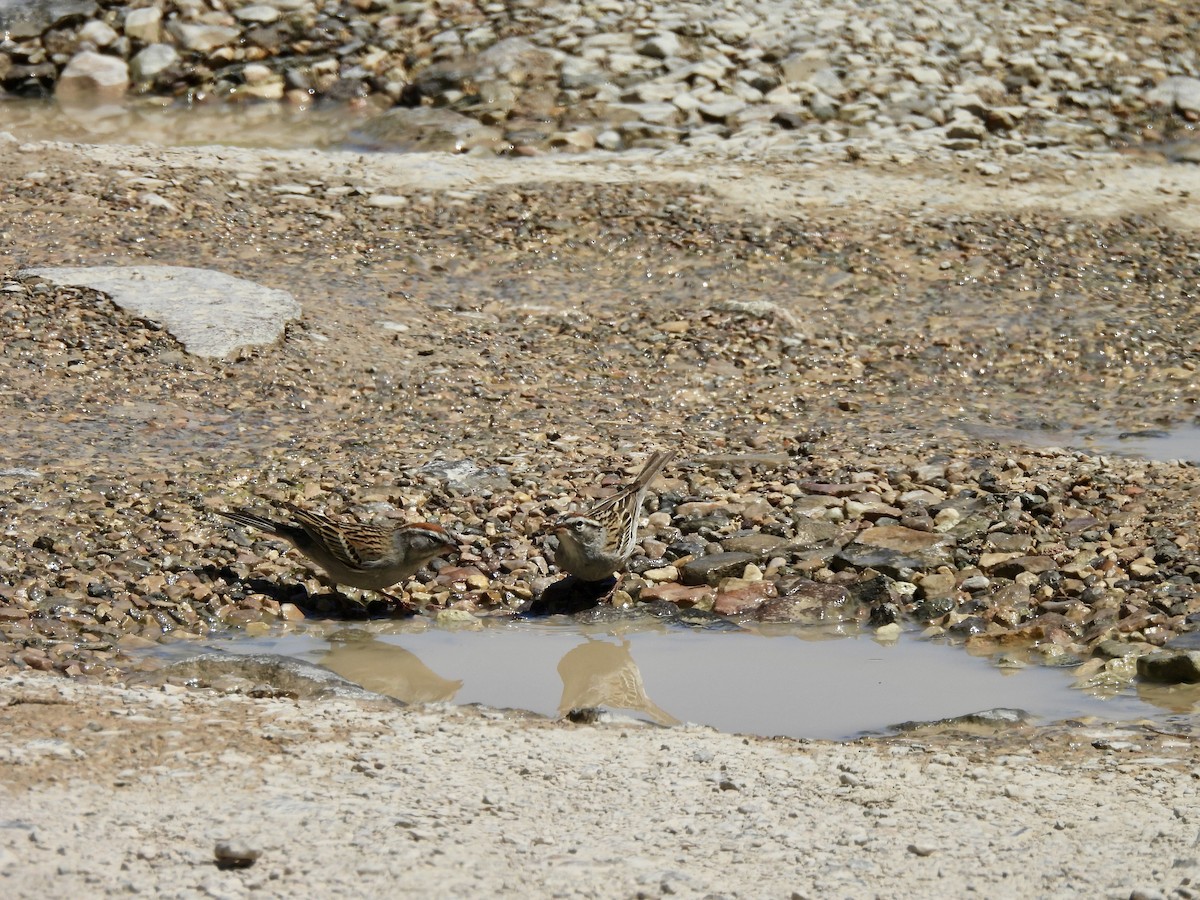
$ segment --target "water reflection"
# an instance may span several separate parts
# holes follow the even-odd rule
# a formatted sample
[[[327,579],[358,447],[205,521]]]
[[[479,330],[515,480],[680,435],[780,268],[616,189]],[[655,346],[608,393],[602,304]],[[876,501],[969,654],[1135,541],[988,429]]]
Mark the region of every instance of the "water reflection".
[[[364,640],[332,640],[329,651],[318,660],[319,664],[369,690],[399,699],[410,704],[452,701],[464,683],[462,679],[453,680],[441,677],[421,661],[416,654],[398,645],[382,642],[372,636]]]
[[[567,651],[558,662],[557,671],[563,685],[558,710],[560,717],[576,709],[605,708],[631,711],[661,725],[677,725],[680,721],[653,702],[648,696],[640,671],[632,656],[630,641],[623,638],[617,643],[587,637],[582,644]],[[454,701],[465,680],[441,677],[413,652],[401,646],[361,632],[331,634],[329,650],[316,660],[320,665],[370,690],[413,704]]]
[[[1070,672],[1031,665],[1015,672],[948,646],[903,634],[894,644],[882,645],[864,635],[833,640],[821,630],[710,632],[685,631],[651,623],[632,629],[582,627],[576,624],[492,622],[478,631],[450,631],[419,622],[371,622],[348,630],[344,624],[309,621],[296,630],[265,637],[209,642],[211,648],[239,654],[275,653],[321,664],[365,687],[411,703],[448,702],[523,709],[555,718],[573,709],[603,707],[665,725],[684,720],[739,733],[837,739],[883,731],[902,721],[931,721],[997,707],[1019,708],[1046,721],[1091,716],[1112,720],[1155,718],[1197,708],[1195,691],[1137,686],[1106,697],[1074,689]]]
[[[1059,447],[1079,449],[1092,454],[1110,454],[1166,461],[1178,459],[1200,461],[1200,424],[1181,425],[1168,430],[1102,431],[1009,428],[975,423],[964,423],[964,430],[973,436],[998,442],[1038,447]]]
[[[558,710],[560,716],[577,709],[604,707],[628,710],[640,713],[659,725],[677,725],[680,721],[655,704],[647,695],[641,673],[630,652],[630,642],[623,637],[618,644],[597,640],[589,640],[567,652],[558,663],[557,670],[563,683],[563,691]]]

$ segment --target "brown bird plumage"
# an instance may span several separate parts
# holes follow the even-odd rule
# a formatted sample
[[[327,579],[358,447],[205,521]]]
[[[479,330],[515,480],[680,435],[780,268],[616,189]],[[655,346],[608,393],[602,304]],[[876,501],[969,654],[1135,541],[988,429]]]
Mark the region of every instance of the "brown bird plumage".
[[[280,521],[248,510],[214,511],[219,515],[243,525],[252,527],[285,540],[320,567],[335,584],[380,592],[413,574],[432,558],[457,547],[457,540],[439,525],[425,522],[392,526],[380,526],[351,522],[341,522],[289,503],[282,503],[296,523]]]
[[[674,455],[672,450],[653,452],[633,481],[616,493],[598,502],[585,514],[569,514],[558,520],[552,528],[560,543],[555,558],[558,568],[571,573],[585,581],[598,581],[608,577],[623,567],[632,553],[636,542],[641,508],[649,485]]]

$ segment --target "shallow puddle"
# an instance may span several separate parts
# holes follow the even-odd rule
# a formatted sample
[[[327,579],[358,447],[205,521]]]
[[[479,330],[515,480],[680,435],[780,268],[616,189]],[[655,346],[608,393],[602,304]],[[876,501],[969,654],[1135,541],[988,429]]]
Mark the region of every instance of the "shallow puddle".
[[[367,117],[368,111],[356,110],[344,104],[329,104],[306,110],[272,104],[209,103],[190,107],[160,98],[147,98],[122,104],[79,107],[61,106],[54,100],[11,99],[0,102],[0,131],[8,131],[21,140],[66,141],[107,144],[147,144],[164,147],[216,145],[273,149],[327,148],[344,142],[346,135]]]
[[[965,430],[974,436],[1004,443],[1012,443],[1038,447],[1059,447],[1076,449],[1095,454],[1111,454],[1157,460],[1179,460],[1200,461],[1200,425],[1185,425],[1166,430],[1110,431],[1091,431],[1016,429],[978,425],[968,425]]]
[[[1126,720],[1166,715],[1129,691],[1108,700],[1074,689],[1070,672],[1032,666],[1017,670],[1003,669],[951,647],[907,635],[888,645],[865,636],[821,639],[815,631],[768,636],[747,632],[708,633],[662,629],[617,633],[550,624],[508,623],[473,631],[413,630],[414,623],[372,623],[368,628],[329,623],[275,636],[205,642],[205,647],[235,654],[275,653],[322,665],[369,689],[413,703],[446,702],[528,710],[555,717],[577,708],[601,707],[663,724],[694,722],[737,733],[837,739],[886,730],[902,722],[932,720],[1000,707],[1019,708],[1045,721],[1084,717]],[[170,645],[170,657],[196,651],[195,645]],[[1163,705],[1178,713],[1185,697]]]

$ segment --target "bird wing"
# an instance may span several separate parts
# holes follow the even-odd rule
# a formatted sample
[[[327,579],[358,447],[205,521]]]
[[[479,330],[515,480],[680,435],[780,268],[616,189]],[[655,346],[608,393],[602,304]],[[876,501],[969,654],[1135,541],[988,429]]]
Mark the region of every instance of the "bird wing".
[[[338,523],[323,515],[303,509],[289,503],[285,505],[314,541],[318,543],[335,559],[347,567],[355,569],[368,568],[377,563],[387,544],[381,540],[380,529],[358,524]],[[378,547],[375,553],[370,552]]]

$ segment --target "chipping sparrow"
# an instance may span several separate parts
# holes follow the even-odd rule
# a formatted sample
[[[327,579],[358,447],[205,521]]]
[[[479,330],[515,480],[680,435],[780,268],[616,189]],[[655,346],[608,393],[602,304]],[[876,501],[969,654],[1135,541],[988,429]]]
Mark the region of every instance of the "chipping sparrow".
[[[287,541],[323,569],[334,583],[382,593],[386,589],[414,573],[434,557],[457,546],[455,538],[438,525],[425,522],[388,527],[336,521],[322,515],[302,509],[290,503],[282,503],[299,525],[277,521],[246,510],[224,511],[214,510],[217,514],[243,525],[250,526]]]
[[[618,571],[631,555],[636,541],[642,505],[648,486],[674,454],[670,451],[658,451],[651,455],[635,479],[615,494],[600,501],[585,514],[569,514],[559,519],[551,528],[560,544],[554,558],[558,568],[571,573],[583,581],[600,581]]]

